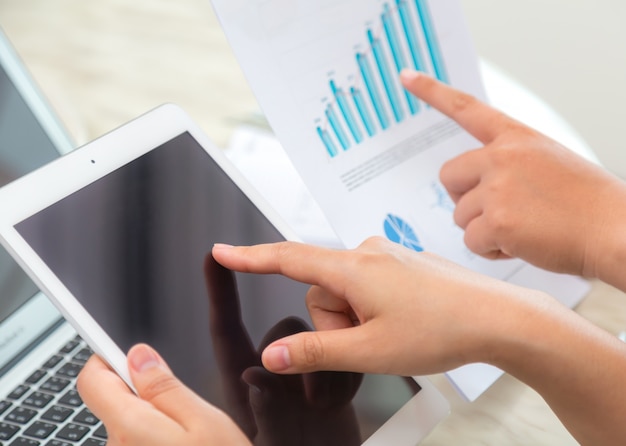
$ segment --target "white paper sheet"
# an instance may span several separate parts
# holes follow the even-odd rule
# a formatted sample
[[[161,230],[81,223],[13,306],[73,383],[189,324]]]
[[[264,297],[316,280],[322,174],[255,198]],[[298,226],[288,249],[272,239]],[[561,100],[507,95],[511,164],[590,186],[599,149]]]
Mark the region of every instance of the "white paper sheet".
[[[425,104],[410,98],[398,83],[398,68],[406,66],[416,67],[480,98],[485,98],[477,61],[458,0],[317,0],[213,0],[214,7],[236,55],[276,136],[329,224],[346,247],[354,247],[371,235],[385,236],[412,249],[432,251],[471,269],[504,280],[518,282],[522,276],[524,285],[542,289],[560,278],[535,270],[518,260],[491,262],[474,255],[463,244],[463,233],[452,221],[453,204],[438,180],[439,167],[447,160],[480,144],[453,122]],[[495,380],[492,373],[476,373],[471,365],[449,375],[466,398],[474,399]]]

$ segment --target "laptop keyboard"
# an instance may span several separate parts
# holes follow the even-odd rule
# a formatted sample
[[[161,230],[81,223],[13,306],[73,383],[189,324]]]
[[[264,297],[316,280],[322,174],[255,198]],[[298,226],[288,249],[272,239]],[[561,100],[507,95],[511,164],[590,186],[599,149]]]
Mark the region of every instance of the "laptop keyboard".
[[[21,384],[16,387],[4,400],[0,401],[0,446],[75,446],[105,446],[107,437],[105,427],[89,410],[82,401],[76,389],[76,377],[92,352],[81,338],[77,336],[49,358]]]

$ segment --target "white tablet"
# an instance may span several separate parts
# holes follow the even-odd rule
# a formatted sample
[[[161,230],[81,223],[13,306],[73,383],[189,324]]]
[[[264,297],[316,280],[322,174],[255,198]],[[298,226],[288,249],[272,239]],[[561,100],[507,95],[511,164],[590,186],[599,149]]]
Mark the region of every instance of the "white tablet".
[[[271,375],[261,367],[259,350],[277,337],[310,328],[304,301],[307,286],[276,275],[236,275],[237,294],[232,284],[233,273],[217,266],[209,254],[214,243],[251,244],[296,238],[292,231],[179,108],[167,104],[85,146],[0,189],[0,236],[4,245],[88,343],[130,385],[124,352],[133,344],[144,341],[156,347],[182,381],[206,399],[229,413],[252,439],[269,429],[275,416],[281,420],[281,442],[291,435],[312,439],[310,444],[416,445],[449,411],[448,403],[426,379],[408,379],[392,376],[366,376],[332,372],[292,377]],[[262,404],[250,405],[250,387],[262,389]],[[263,417],[255,417],[254,411],[263,410]],[[286,443],[301,444],[298,439]]]

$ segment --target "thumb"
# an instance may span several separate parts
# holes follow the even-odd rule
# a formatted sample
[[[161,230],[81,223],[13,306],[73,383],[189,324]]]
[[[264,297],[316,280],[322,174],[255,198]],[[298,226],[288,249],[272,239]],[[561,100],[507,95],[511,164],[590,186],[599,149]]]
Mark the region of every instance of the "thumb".
[[[378,369],[371,357],[371,348],[363,348],[364,345],[371,345],[364,326],[346,329],[310,332],[304,332],[280,339],[271,344],[263,351],[262,358],[263,365],[271,372],[283,374],[307,373],[317,371],[348,371],[368,373]]]
[[[155,350],[144,344],[139,344],[131,348],[127,355],[130,375],[138,394],[141,399],[150,403],[157,409],[175,421],[182,426],[187,426],[195,422],[197,416],[206,416],[206,409],[208,404],[176,378],[165,362]]]

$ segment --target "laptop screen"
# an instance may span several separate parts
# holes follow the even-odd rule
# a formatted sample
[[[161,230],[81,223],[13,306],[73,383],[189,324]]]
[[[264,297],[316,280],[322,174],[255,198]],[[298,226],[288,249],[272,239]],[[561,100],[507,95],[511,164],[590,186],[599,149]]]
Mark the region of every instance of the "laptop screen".
[[[4,66],[0,66],[0,187],[5,184],[41,166],[59,156],[59,152],[7,73]],[[5,250],[0,247],[0,321],[4,320],[30,298],[38,292],[37,286],[33,283]]]

